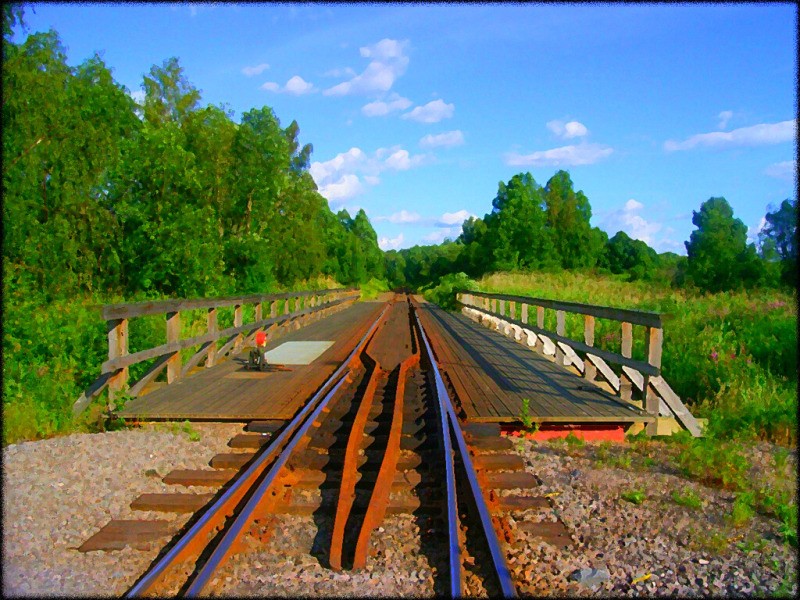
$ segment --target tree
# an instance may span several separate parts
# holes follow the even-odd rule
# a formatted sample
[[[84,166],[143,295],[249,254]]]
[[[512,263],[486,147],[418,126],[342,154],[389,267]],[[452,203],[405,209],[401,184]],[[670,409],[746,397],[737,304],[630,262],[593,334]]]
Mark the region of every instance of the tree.
[[[575,192],[569,173],[560,169],[547,183],[544,190],[544,198],[546,206],[546,217],[547,225],[552,234],[555,251],[562,267],[566,269],[592,268],[600,258],[606,239],[602,231],[590,225],[591,209],[588,199],[582,191]]]
[[[753,284],[759,277],[758,259],[754,246],[747,244],[747,229],[740,219],[734,219],[732,208],[723,197],[713,197],[702,204],[699,212],[693,212],[692,222],[697,228],[685,244],[687,251],[686,277],[701,289],[712,292],[729,290]]]
[[[796,198],[793,202],[785,198],[779,208],[765,214],[765,223],[759,234],[759,242],[762,258],[768,261],[778,261],[780,265],[781,279],[784,284],[795,287],[797,283],[797,221],[798,215]]]
[[[499,270],[512,270],[518,268],[534,269],[542,267],[558,260],[553,254],[554,248],[551,232],[547,225],[541,186],[538,185],[530,173],[516,174],[507,184],[500,182],[498,186],[498,192],[492,203],[493,209],[491,218],[487,216],[486,223],[488,228],[486,241],[492,246],[493,268]]]
[[[200,92],[190,84],[183,74],[183,69],[175,56],[163,61],[163,66],[159,67],[154,65],[150,70],[149,75],[144,76],[143,87],[145,92],[144,115],[147,122],[156,126],[171,122],[182,124],[186,118],[197,106],[200,100]]]
[[[631,239],[625,232],[619,231],[606,243],[602,259],[603,265],[615,274],[628,273],[631,280],[635,280],[645,278],[650,275],[658,260],[658,254],[643,241]]]

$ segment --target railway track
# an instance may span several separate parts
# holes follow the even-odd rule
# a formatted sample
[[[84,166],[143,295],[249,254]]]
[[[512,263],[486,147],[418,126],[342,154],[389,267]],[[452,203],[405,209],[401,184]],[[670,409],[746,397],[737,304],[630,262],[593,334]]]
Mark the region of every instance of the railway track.
[[[148,570],[128,592],[127,596],[183,594],[193,596],[209,593],[215,576],[235,554],[265,546],[275,534],[279,514],[314,515],[319,525],[317,557],[322,565],[334,571],[365,568],[385,516],[395,514],[423,515],[437,525],[421,529],[427,548],[434,548],[440,564],[438,589],[453,596],[482,594],[516,596],[516,590],[506,563],[503,545],[511,538],[498,511],[509,508],[497,490],[536,485],[534,477],[522,471],[522,461],[513,455],[481,453],[508,447],[510,442],[497,436],[490,426],[461,425],[444,379],[439,371],[430,340],[409,297],[397,296],[372,324],[347,359],[293,419],[269,435],[260,437],[261,448],[253,455],[238,455],[247,462],[228,484],[164,550]]]

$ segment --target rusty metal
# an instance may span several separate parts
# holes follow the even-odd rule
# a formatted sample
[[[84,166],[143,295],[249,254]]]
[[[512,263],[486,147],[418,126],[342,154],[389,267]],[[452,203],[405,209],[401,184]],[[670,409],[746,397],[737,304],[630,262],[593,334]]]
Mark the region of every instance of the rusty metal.
[[[412,343],[415,349],[414,353],[400,364],[399,368],[397,388],[395,394],[392,420],[386,448],[362,525],[356,543],[353,564],[354,569],[365,569],[368,550],[368,544],[372,532],[383,520],[396,477],[398,461],[400,455],[403,424],[405,381],[409,370],[419,364],[420,356],[419,343],[416,330],[412,328]]]
[[[342,557],[345,529],[355,498],[355,489],[358,472],[357,467],[358,452],[363,443],[364,429],[370,412],[379,380],[385,380],[387,375],[380,367],[379,363],[373,359],[374,363],[368,382],[348,437],[333,530],[330,547],[329,560],[331,567],[335,570],[341,570],[342,564]]]
[[[225,524],[227,520],[270,463],[312,411],[325,400],[329,400],[333,392],[347,377],[342,375],[376,329],[386,310],[385,308],[349,356],[298,414],[269,445],[259,455],[244,472],[177,542],[127,593],[125,597],[135,597],[146,593],[165,579],[176,566],[194,557],[198,557],[208,543]],[[314,418],[310,418],[307,422],[309,427]],[[315,419],[319,411],[313,413]]]

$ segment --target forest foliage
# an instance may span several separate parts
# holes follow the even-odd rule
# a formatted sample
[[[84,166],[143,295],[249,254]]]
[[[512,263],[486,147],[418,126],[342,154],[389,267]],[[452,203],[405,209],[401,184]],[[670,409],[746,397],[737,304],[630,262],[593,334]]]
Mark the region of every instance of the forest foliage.
[[[103,303],[170,297],[207,297],[308,288],[322,281],[332,285],[359,285],[384,278],[384,260],[366,213],[332,212],[308,171],[312,145],[300,143],[297,121],[284,126],[269,106],[251,109],[236,120],[225,106],[202,105],[201,92],[192,85],[176,57],[153,66],[143,78],[140,103],[114,79],[111,68],[96,54],[76,66],[68,66],[64,47],[55,30],[30,34],[20,44],[12,41],[12,31],[25,23],[19,4],[3,7],[2,121],[3,167],[3,375],[4,439],[48,435],[74,427],[69,407],[96,376],[105,350],[105,330],[96,308]]]

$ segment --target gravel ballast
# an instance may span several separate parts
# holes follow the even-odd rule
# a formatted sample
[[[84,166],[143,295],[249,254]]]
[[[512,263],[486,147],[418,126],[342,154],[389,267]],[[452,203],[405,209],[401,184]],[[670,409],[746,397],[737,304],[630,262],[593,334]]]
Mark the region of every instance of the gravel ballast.
[[[735,528],[729,520],[734,493],[706,487],[663,468],[618,468],[599,463],[597,444],[587,443],[581,447],[518,440],[515,448],[525,459],[526,469],[537,477],[541,485],[530,493],[551,498],[551,510],[518,512],[509,522],[518,539],[510,551],[510,567],[524,595],[762,595],[777,592],[796,593],[797,556],[794,549],[778,538],[776,521],[756,514],[745,527]],[[3,451],[3,595],[116,596],[123,594],[152,562],[167,539],[145,550],[79,553],[76,548],[112,519],[139,518],[174,519],[176,531],[189,516],[133,511],[128,506],[141,493],[175,491],[209,492],[209,488],[182,488],[161,483],[161,477],[174,468],[208,468],[208,462],[217,452],[231,452],[226,443],[243,428],[241,424],[193,423],[192,428],[201,435],[198,442],[168,424],[149,424],[137,429],[97,434],[80,434],[8,446]],[[442,592],[441,558],[419,544],[418,533],[428,525],[416,516],[389,516],[378,533],[377,549],[364,571],[335,573],[321,565],[314,542],[325,523],[312,517],[282,516],[267,547],[232,559],[210,588],[213,594],[258,596],[335,595],[376,596],[431,595]],[[561,551],[515,526],[521,521],[563,520],[574,544]],[[761,444],[747,451],[757,478],[772,470],[772,446]],[[690,489],[704,502],[698,510],[679,505],[672,499],[672,492]],[[642,489],[646,498],[638,505],[621,499],[622,493]],[[796,456],[793,452],[782,478],[795,479]],[[597,583],[573,581],[591,568]],[[613,446],[617,455],[628,452],[626,443]]]

